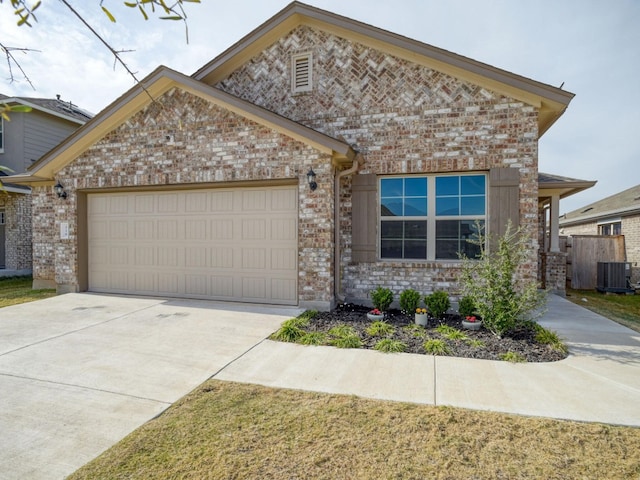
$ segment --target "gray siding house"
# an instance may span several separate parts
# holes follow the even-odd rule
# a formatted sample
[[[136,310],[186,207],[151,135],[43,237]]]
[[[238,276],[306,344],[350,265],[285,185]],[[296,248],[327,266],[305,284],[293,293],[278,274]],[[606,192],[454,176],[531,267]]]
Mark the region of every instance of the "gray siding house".
[[[23,273],[32,270],[31,190],[28,186],[13,184],[5,178],[7,175],[24,173],[37,160],[90,119],[92,115],[67,102],[57,99],[18,97],[10,97],[0,93],[0,103],[10,106],[21,105],[32,108],[30,112],[9,112],[9,119],[0,118],[0,166],[5,167],[0,172],[0,181],[3,187],[0,191],[0,269],[18,273]]]

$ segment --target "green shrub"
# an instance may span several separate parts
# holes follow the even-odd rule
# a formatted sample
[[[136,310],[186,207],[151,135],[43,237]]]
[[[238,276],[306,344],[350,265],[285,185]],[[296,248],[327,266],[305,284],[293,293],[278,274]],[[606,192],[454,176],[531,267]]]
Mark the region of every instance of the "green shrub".
[[[420,338],[424,338],[426,335],[426,329],[423,327],[419,325],[415,324],[411,324],[403,327],[404,330],[410,333],[413,337]]]
[[[387,310],[393,301],[393,294],[391,290],[386,288],[378,287],[376,289],[370,292],[370,294],[374,308],[376,308],[383,312]]]
[[[274,340],[286,342],[297,342],[300,338],[304,336],[306,332],[302,329],[308,325],[308,320],[301,318],[293,318],[283,322],[281,326],[272,336]]]
[[[458,311],[461,317],[464,318],[468,316],[473,316],[476,310],[475,305],[472,298],[468,296],[465,296],[460,299],[459,304]]]
[[[443,319],[445,314],[451,305],[447,292],[441,291],[436,291],[431,294],[424,297],[424,302],[432,317],[439,319]]]
[[[380,351],[387,353],[398,353],[406,351],[407,345],[400,341],[386,338],[379,341],[375,344],[374,349]]]
[[[451,340],[465,340],[469,337],[465,333],[460,330],[450,326],[446,325],[439,325],[436,329],[437,332],[441,334],[445,337]]]
[[[486,248],[484,236],[480,233],[477,239],[471,242],[480,245],[480,256],[476,259],[470,259],[462,255],[462,269],[460,277],[461,288],[464,296],[468,296],[473,302],[476,311],[482,319],[484,327],[497,336],[501,337],[520,323],[532,317],[534,313],[542,314],[540,307],[544,304],[545,296],[538,291],[536,280],[516,278],[517,267],[527,261],[531,250],[527,236],[518,228],[514,233],[510,222],[503,236],[499,237],[495,243],[495,251],[489,252]],[[478,224],[478,232],[483,229]]]
[[[440,339],[428,339],[423,345],[423,347],[427,353],[434,355],[450,355],[451,351],[449,347],[446,342]]]
[[[328,338],[326,334],[322,332],[307,332],[299,339],[298,343],[305,345],[326,345],[328,342]]]
[[[483,348],[487,345],[483,341],[475,339],[470,339],[469,338],[465,339],[465,341],[467,344],[474,348]]]
[[[395,332],[395,328],[389,324],[384,321],[379,320],[374,322],[366,328],[366,333],[371,336],[381,336],[379,337],[391,335]]]
[[[348,336],[357,335],[356,330],[352,327],[345,324],[341,324],[331,328],[328,332],[329,335],[333,337],[344,337]]]
[[[316,310],[306,310],[296,318],[310,320],[314,318],[320,313]]]
[[[499,359],[513,363],[522,363],[527,362],[526,358],[524,357],[520,354],[515,352],[510,351],[499,355]]]
[[[362,342],[357,334],[353,335],[348,335],[341,337],[336,338],[329,343],[335,347],[342,348],[359,348],[362,346]]]
[[[562,341],[556,332],[548,330],[541,326],[536,323],[536,333],[535,338],[536,342],[540,344],[549,345],[553,349],[558,351],[562,353],[568,353],[568,348]]]
[[[399,299],[400,309],[406,314],[414,314],[419,306],[420,304],[421,297],[420,293],[412,289],[408,289],[401,292]]]

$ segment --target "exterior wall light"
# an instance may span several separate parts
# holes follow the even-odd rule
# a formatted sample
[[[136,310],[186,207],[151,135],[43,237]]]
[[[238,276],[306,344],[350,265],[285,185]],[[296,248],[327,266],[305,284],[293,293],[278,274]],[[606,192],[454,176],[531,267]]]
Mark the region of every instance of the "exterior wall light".
[[[307,174],[308,183],[310,188],[312,191],[316,190],[317,186],[316,179],[316,175],[312,168],[310,168]]]
[[[58,181],[56,185],[54,186],[54,190],[58,197],[59,198],[65,199],[67,198],[67,194],[64,189],[64,188],[60,182]]]

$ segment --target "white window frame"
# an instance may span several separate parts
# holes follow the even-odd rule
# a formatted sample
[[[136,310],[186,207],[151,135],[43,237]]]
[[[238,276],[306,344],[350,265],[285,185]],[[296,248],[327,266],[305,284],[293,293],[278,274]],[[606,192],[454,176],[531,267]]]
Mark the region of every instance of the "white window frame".
[[[292,91],[294,94],[299,93],[304,93],[312,91],[313,85],[313,56],[311,52],[297,54],[292,56],[291,71],[291,79]],[[306,79],[303,83],[299,77],[299,72],[298,65],[305,61],[307,66],[306,73]]]
[[[613,233],[614,229],[614,225],[618,224],[620,227],[620,234],[622,234],[622,224],[621,217],[617,217],[615,218],[609,218],[601,220],[597,222],[598,232],[599,235],[606,235],[610,236],[617,235],[619,234]],[[602,233],[604,227],[611,227],[611,233],[606,234]]]
[[[442,220],[478,220],[484,222],[485,230],[488,223],[488,201],[489,191],[488,176],[486,172],[454,172],[446,174],[436,174],[396,175],[378,177],[377,214],[378,218],[377,241],[377,258],[383,262],[428,262],[432,261],[443,262],[459,262],[459,259],[442,259],[436,258],[436,222]],[[436,216],[436,178],[450,176],[460,177],[465,176],[485,176],[484,209],[484,215],[470,215]],[[382,197],[382,180],[394,178],[427,178],[427,215],[406,217],[401,216],[393,217],[383,217],[381,213]],[[408,220],[427,221],[427,257],[424,259],[382,258],[382,222],[390,218],[399,221]]]
[[[5,145],[4,138],[4,122],[3,118],[0,117],[0,153],[4,153],[4,143]]]

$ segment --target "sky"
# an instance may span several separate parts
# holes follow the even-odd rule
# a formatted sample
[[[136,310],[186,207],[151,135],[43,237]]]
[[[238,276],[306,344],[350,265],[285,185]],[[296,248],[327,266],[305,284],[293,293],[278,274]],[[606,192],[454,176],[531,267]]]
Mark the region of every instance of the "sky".
[[[560,201],[560,213],[566,213],[636,185],[640,182],[640,0],[445,0],[306,0],[305,3],[438,47],[543,83],[562,88],[576,95],[563,116],[544,134],[539,143],[539,169],[543,172],[586,180],[597,180],[597,186]],[[14,52],[36,89],[32,89],[14,68],[15,82],[11,82],[6,62],[0,63],[0,92],[9,95],[53,98],[57,95],[93,113],[98,113],[134,85],[133,79],[117,64],[109,51],[58,0],[43,0],[32,28],[17,26],[9,1],[0,2],[0,42],[7,46],[38,50],[26,53]],[[72,4],[99,33],[117,50],[133,50],[122,55],[140,80],[161,64],[190,75],[286,6],[288,0],[201,0],[202,4],[186,4],[189,39],[187,44],[184,23],[150,18],[147,22],[136,10],[125,7],[122,0],[103,0],[103,4],[115,15],[117,22],[112,24],[100,9],[100,0],[69,0]]]

